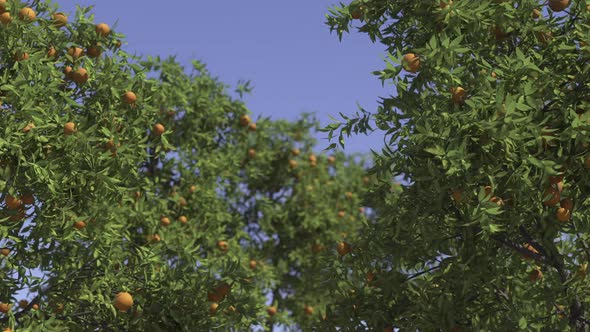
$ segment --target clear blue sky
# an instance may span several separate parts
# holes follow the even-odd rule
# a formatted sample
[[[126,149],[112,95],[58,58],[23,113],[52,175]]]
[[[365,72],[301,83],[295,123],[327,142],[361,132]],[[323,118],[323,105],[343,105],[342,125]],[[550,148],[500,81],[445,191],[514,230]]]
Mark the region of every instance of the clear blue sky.
[[[300,112],[315,112],[323,125],[330,123],[329,115],[354,114],[357,102],[368,110],[376,110],[378,97],[393,93],[392,86],[381,87],[381,82],[371,72],[383,68],[384,46],[373,44],[367,36],[352,31],[340,42],[335,34],[331,34],[325,22],[325,14],[336,1],[301,0],[293,1],[260,0],[256,1],[183,1],[155,2],[120,0],[57,0],[61,10],[73,20],[76,4],[83,6],[95,5],[92,12],[97,23],[104,22],[115,27],[116,31],[125,34],[127,43],[124,47],[130,54],[164,56],[176,54],[178,60],[190,70],[190,60],[198,59],[206,63],[212,75],[233,86],[240,80],[251,80],[255,90],[243,99],[255,116],[262,115],[277,118],[295,119]],[[383,143],[382,134],[376,133],[368,137],[353,137],[347,141],[346,152],[368,152],[369,148],[380,149]],[[321,149],[328,145],[325,140],[319,141]]]

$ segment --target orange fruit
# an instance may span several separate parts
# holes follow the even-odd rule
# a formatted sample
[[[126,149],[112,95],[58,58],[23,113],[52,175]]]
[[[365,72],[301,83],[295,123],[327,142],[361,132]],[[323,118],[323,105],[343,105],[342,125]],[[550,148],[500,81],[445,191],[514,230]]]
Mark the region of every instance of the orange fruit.
[[[72,67],[68,66],[67,65],[64,69],[65,78],[68,80],[71,80],[73,75],[73,71]]]
[[[130,91],[126,91],[122,98],[124,103],[129,104],[133,104],[136,102],[137,98],[134,92]]]
[[[222,300],[224,298],[221,295],[214,291],[215,292],[209,292],[207,296],[208,300],[212,302],[218,302]]]
[[[295,160],[289,160],[289,166],[291,169],[295,169],[297,166],[297,161]]]
[[[19,301],[19,306],[20,308],[24,308],[28,306],[29,302],[25,299]]]
[[[317,162],[317,158],[314,154],[310,154],[308,158],[310,162]]]
[[[60,12],[56,12],[58,13],[54,13],[52,16],[54,22],[54,26],[58,28],[60,28],[66,25],[68,21],[68,18],[64,13]]]
[[[34,197],[31,193],[27,193],[21,196],[21,201],[25,204],[30,205],[34,204]]]
[[[86,54],[88,54],[88,56],[92,58],[97,58],[101,56],[102,50],[101,46],[98,44],[96,45],[94,45],[87,47]]]
[[[565,199],[561,200],[560,205],[561,208],[564,208],[571,211],[573,208],[573,201],[569,198],[563,198]]]
[[[556,184],[564,180],[564,175],[562,172],[561,174],[553,176],[549,176],[548,178],[550,183],[552,184]]]
[[[86,69],[81,67],[74,71],[72,75],[72,79],[75,83],[79,84],[83,84],[87,82],[89,78],[89,76]]]
[[[353,193],[349,191],[347,192],[345,192],[345,197],[348,199],[352,199],[353,197]]]
[[[31,8],[27,7],[23,7],[19,12],[19,18],[24,21],[32,21],[36,19],[36,15],[35,11]]]
[[[2,12],[6,11],[6,4],[7,0],[0,0],[0,12]]]
[[[310,166],[312,167],[316,167],[317,165],[317,161],[313,160],[315,161],[310,161]]]
[[[13,196],[9,194],[5,197],[5,203],[8,209],[14,210],[18,209],[22,207],[22,201]]]
[[[241,117],[240,115],[239,122],[240,126],[245,127],[249,125],[251,120],[249,116],[247,115],[242,115]]]
[[[540,10],[535,8],[535,9],[532,10],[531,16],[535,19],[539,18],[541,16],[541,12]]]
[[[549,0],[548,2],[548,6],[551,10],[555,12],[559,12],[565,10],[569,5],[570,1],[568,0]]]
[[[86,223],[83,221],[76,221],[73,226],[75,229],[80,230],[86,227]]]
[[[571,217],[571,211],[562,207],[561,207],[557,209],[556,215],[557,219],[562,222],[567,222]]]
[[[34,310],[38,310],[39,309],[39,305],[35,303],[34,305],[33,303],[32,309]]]
[[[179,205],[184,207],[185,206],[187,205],[187,202],[185,198],[183,197],[179,197],[178,202]]]
[[[189,188],[189,192],[191,193],[195,193],[197,190],[197,186],[195,185],[191,185]]]
[[[453,0],[441,0],[440,3],[440,8],[443,9],[447,7],[448,5],[452,5],[453,4]]]
[[[52,58],[56,57],[57,53],[56,49],[54,47],[50,47],[47,52],[47,54],[46,54],[48,58]]]
[[[225,241],[218,241],[217,246],[218,249],[223,252],[227,252],[229,248],[229,244]]]
[[[310,315],[312,315],[314,310],[312,309],[314,308],[308,305],[307,304],[304,308],[304,310],[305,314]]]
[[[161,238],[158,234],[156,234],[148,236],[149,239],[147,239],[151,242],[158,242],[162,239]]]
[[[256,150],[251,148],[248,151],[248,157],[250,158],[254,158],[256,155]]]
[[[219,306],[218,303],[214,302],[212,303],[211,303],[209,311],[210,314],[213,315],[217,312],[218,306]]]
[[[412,53],[408,53],[403,56],[403,58],[402,63],[405,70],[409,72],[414,73],[418,72],[420,68],[420,59],[416,54]]]
[[[12,20],[11,16],[9,12],[2,12],[4,13],[0,14],[0,22],[5,25],[6,25],[12,22]]]
[[[465,90],[461,87],[452,87],[450,90],[452,97],[452,102],[456,104],[459,104],[464,102],[466,98],[467,94]]]
[[[103,37],[105,37],[109,34],[111,30],[109,26],[105,23],[101,23],[96,25],[95,30],[97,34]]]
[[[274,316],[277,312],[277,308],[274,306],[270,306],[267,308],[267,312],[269,316]]]
[[[4,313],[8,313],[10,311],[11,305],[9,304],[0,302],[0,312]]]
[[[300,150],[298,148],[295,148],[291,149],[291,154],[294,156],[298,156],[300,154]]]
[[[363,207],[359,207],[358,210],[360,214],[361,212],[361,214],[365,212],[365,208]]]
[[[535,269],[530,273],[529,277],[532,282],[535,282],[540,280],[543,278],[543,274],[542,273],[539,269]]]
[[[546,206],[553,206],[559,203],[560,201],[560,194],[558,190],[556,188],[552,187],[548,187],[545,191],[543,197],[543,205]]]
[[[70,135],[76,132],[75,123],[71,122],[67,122],[64,126],[64,135]]]
[[[342,241],[338,243],[336,249],[339,255],[342,256],[343,256],[351,252],[352,250],[351,245],[346,242]]]
[[[328,163],[332,165],[335,163],[336,159],[334,156],[329,156],[327,159]]]
[[[231,285],[225,282],[222,282],[216,287],[215,292],[223,297],[227,296],[231,291]]]
[[[166,226],[170,225],[171,222],[169,218],[165,216],[161,216],[160,219],[160,223],[162,226]]]
[[[115,295],[114,305],[119,311],[124,312],[129,310],[133,305],[133,299],[132,295],[127,292],[120,292]]]
[[[252,269],[256,269],[257,265],[257,261],[255,260],[250,260],[249,265],[250,268]]]
[[[22,128],[22,132],[24,133],[28,133],[31,129],[35,128],[35,127],[34,123],[30,123],[28,124],[24,127]]]
[[[539,255],[539,252],[530,244],[527,243],[523,245],[523,248],[530,252],[534,254]],[[526,254],[522,254],[523,258],[528,259],[532,259],[532,256]]]
[[[186,225],[188,221],[186,216],[179,216],[178,219],[179,222],[184,225],[185,223]]]
[[[2,248],[1,250],[0,248],[0,254],[4,256],[5,257],[6,257],[11,253],[10,249],[6,248]]]
[[[338,213],[338,217],[340,218],[344,218],[345,214],[345,212],[343,211],[339,211]]]
[[[14,54],[14,57],[15,61],[24,61],[29,59],[29,54],[26,52],[18,52]]]
[[[78,47],[73,46],[68,49],[67,54],[75,60],[83,56],[84,55],[84,51],[83,49]]]
[[[251,123],[250,125],[249,123],[248,130],[253,132],[257,130],[257,127],[256,123]]]
[[[165,129],[165,128],[162,124],[158,123],[154,125],[152,130],[153,132],[156,136],[160,136],[164,133]]]

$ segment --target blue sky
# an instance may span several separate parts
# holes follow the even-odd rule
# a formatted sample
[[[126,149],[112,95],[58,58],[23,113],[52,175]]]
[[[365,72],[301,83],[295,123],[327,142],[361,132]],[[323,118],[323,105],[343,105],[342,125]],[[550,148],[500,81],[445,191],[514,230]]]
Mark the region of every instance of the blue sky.
[[[254,91],[243,99],[255,117],[261,115],[294,120],[301,112],[315,112],[323,125],[330,123],[329,115],[354,114],[357,102],[368,110],[376,110],[378,97],[393,93],[392,86],[382,87],[381,82],[371,72],[383,68],[384,46],[373,44],[368,37],[353,31],[340,42],[336,34],[331,34],[325,18],[329,8],[338,2],[311,0],[287,1],[260,0],[256,1],[178,1],[162,2],[95,0],[58,0],[60,10],[74,18],[76,4],[83,6],[94,5],[95,23],[103,22],[115,27],[116,31],[126,35],[126,51],[132,54],[169,56],[176,54],[178,60],[189,70],[191,59],[198,59],[206,63],[212,75],[233,86],[240,80],[251,80]],[[346,152],[369,152],[370,148],[381,149],[383,135],[375,132],[373,135],[352,137],[347,141]],[[325,148],[329,143],[321,139],[319,148]],[[326,137],[326,133],[320,133],[318,138]]]

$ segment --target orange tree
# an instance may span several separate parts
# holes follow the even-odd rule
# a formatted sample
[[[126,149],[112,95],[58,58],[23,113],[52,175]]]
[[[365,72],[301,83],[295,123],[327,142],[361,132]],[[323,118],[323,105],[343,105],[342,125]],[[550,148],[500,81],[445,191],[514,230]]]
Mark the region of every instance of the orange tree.
[[[244,217],[246,228],[252,236],[244,243],[251,253],[251,268],[263,277],[254,280],[269,296],[268,319],[265,324],[271,329],[278,324],[291,327],[312,328],[325,316],[330,299],[329,287],[324,284],[321,276],[328,272],[326,267],[351,251],[349,243],[356,238],[358,229],[367,221],[361,199],[363,190],[364,159],[359,156],[347,156],[342,153],[327,156],[314,152],[315,141],[308,134],[318,123],[308,116],[304,116],[297,122],[259,120],[255,132],[251,129],[244,133],[244,139],[240,140],[242,168],[239,179],[233,183],[235,195],[230,195],[235,210]]]
[[[194,60],[190,76],[174,59],[133,57],[121,48],[124,36],[104,23],[95,24],[88,8],[78,8],[74,18],[58,11],[57,5],[35,1],[30,4],[9,0],[0,2],[1,77],[0,154],[0,276],[0,327],[47,331],[132,330],[151,331],[272,328],[275,323],[313,327],[328,299],[327,288],[311,281],[326,273],[324,261],[334,261],[340,253],[347,254],[350,248],[342,239],[353,238],[365,219],[360,207],[362,160],[339,153],[334,156],[314,156],[310,129],[318,125],[307,116],[294,123],[264,119],[254,124],[244,103],[229,96],[225,85],[212,78],[203,64]],[[247,84],[238,86],[237,93],[249,91]]]
[[[352,27],[387,47],[387,67],[374,73],[383,82],[392,82],[396,94],[383,99],[375,112],[363,111],[326,129],[332,137],[381,129],[387,143],[371,171],[378,179],[367,197],[379,217],[363,231],[358,245],[369,249],[352,254],[339,276],[349,282],[356,295],[340,296],[342,302],[357,302],[355,315],[345,306],[337,306],[332,325],[392,330],[392,325],[405,331],[530,330],[564,330],[587,331],[590,323],[587,270],[590,253],[589,234],[590,152],[587,145],[590,136],[589,41],[590,6],[584,1],[552,0],[486,1],[401,1],[359,0],[333,7],[326,22],[340,37]],[[385,195],[392,177],[406,177],[398,195]],[[372,287],[354,276],[369,269],[376,284]]]

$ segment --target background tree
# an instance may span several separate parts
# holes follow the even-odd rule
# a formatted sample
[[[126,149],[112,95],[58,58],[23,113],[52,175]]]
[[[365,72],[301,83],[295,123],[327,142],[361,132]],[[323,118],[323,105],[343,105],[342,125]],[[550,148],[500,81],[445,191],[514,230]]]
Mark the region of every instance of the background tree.
[[[355,296],[344,296],[345,301],[358,301],[358,316],[352,316],[342,306],[337,313],[335,325],[378,328],[391,323],[402,330],[443,331],[489,330],[564,330],[587,331],[589,323],[586,269],[590,258],[588,198],[590,181],[589,123],[588,38],[589,9],[585,1],[393,1],[360,0],[332,8],[327,23],[341,37],[352,26],[385,46],[388,53],[387,67],[375,73],[383,82],[392,82],[397,95],[384,97],[375,112],[361,110],[353,117],[326,129],[333,135],[371,132],[376,127],[383,131],[388,146],[377,156],[372,171],[379,179],[368,197],[370,206],[377,211],[378,219],[364,230],[358,244],[369,249],[354,254],[340,274],[344,280],[370,266],[381,283],[376,288],[358,286]],[[389,188],[392,177],[403,176],[405,180],[398,198],[377,194]]]

